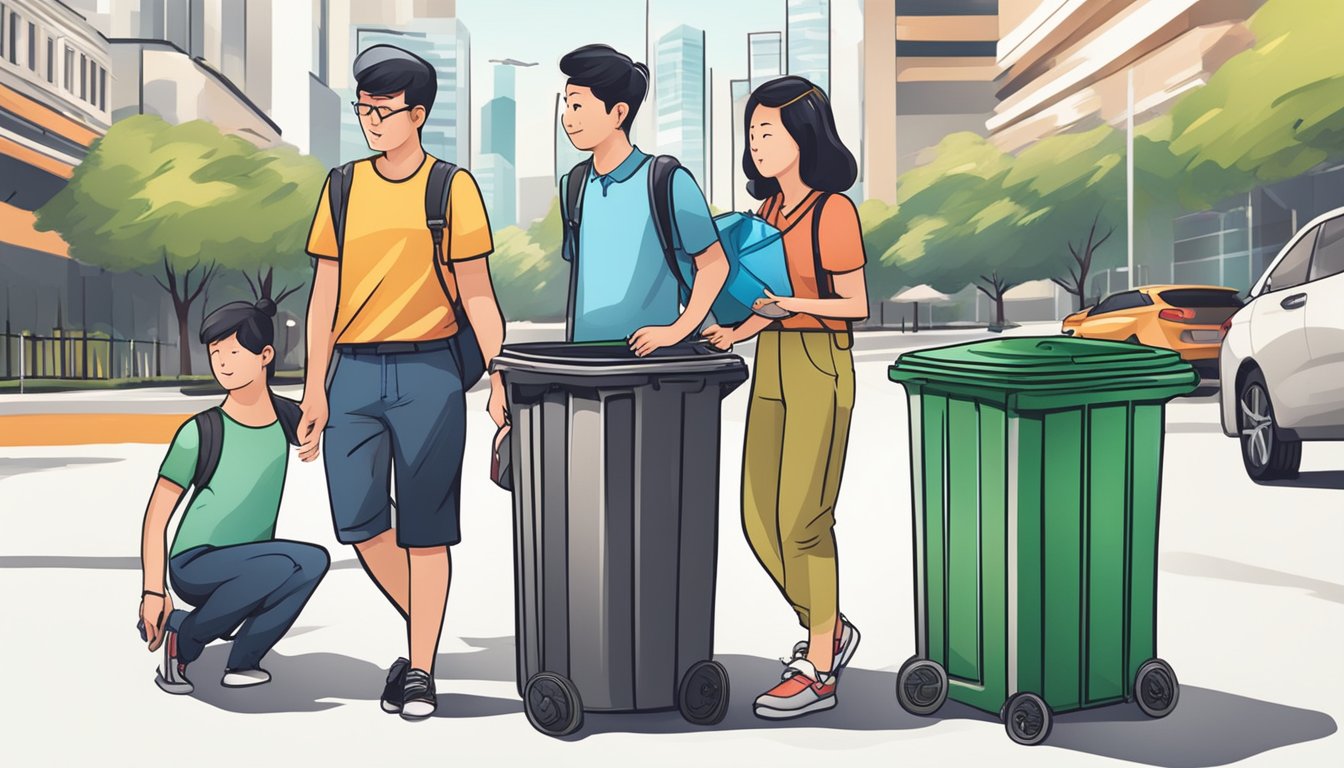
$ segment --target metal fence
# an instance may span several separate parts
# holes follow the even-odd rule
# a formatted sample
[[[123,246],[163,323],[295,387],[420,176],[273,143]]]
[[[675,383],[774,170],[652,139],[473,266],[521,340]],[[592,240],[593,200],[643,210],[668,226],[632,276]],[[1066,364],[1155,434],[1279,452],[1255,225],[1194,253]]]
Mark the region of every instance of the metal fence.
[[[49,335],[37,335],[26,333],[0,333],[0,379],[113,379],[155,377],[162,375],[162,362],[165,349],[177,346],[154,340],[118,339],[103,333],[79,330],[57,329]]]

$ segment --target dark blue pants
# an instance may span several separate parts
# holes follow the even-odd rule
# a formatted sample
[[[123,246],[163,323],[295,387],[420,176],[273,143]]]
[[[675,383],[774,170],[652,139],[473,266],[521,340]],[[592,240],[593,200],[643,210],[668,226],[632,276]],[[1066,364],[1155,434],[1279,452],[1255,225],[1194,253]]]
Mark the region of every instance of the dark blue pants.
[[[168,567],[175,594],[196,609],[189,612],[175,612],[168,626],[178,633],[178,658],[185,664],[198,659],[206,645],[236,629],[227,669],[253,669],[290,628],[326,572],[330,561],[327,551],[319,546],[284,539],[220,547],[195,547],[172,558]]]

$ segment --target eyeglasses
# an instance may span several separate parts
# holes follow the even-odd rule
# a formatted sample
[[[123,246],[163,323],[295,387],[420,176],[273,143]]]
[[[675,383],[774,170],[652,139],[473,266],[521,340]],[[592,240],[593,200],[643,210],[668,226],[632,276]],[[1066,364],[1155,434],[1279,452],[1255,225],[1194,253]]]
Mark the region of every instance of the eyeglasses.
[[[350,102],[357,116],[365,117],[376,113],[381,121],[387,120],[390,116],[413,109],[415,105],[411,105],[396,109],[384,106],[379,106],[358,102]]]

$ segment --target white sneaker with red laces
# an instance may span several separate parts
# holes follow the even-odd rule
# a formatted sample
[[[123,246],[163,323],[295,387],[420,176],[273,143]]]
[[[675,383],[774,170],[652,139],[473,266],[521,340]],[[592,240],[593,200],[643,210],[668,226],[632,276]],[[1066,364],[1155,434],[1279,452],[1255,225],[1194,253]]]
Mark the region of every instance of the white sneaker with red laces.
[[[156,684],[167,693],[178,695],[189,695],[195,690],[191,682],[186,676],[186,664],[181,662],[177,656],[177,633],[166,629],[166,635],[162,647],[162,658],[156,676]]]
[[[836,693],[837,679],[834,674],[820,674],[813,664],[804,658],[789,661],[779,684],[756,699],[754,706],[756,716],[766,719],[783,720],[833,708],[837,703]]]

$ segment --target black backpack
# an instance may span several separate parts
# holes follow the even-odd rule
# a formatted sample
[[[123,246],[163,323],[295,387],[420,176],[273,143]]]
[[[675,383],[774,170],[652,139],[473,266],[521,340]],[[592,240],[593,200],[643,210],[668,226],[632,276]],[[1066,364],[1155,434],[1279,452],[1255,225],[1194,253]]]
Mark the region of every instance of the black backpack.
[[[198,433],[198,448],[196,464],[191,483],[197,493],[209,484],[218,466],[222,454],[224,430],[223,416],[220,407],[214,407],[197,414],[193,419]],[[300,442],[297,432],[302,416],[300,403],[271,393],[271,401],[288,444],[298,446]]]
[[[675,172],[682,167],[675,157],[660,154],[644,160],[652,163],[648,176],[650,211],[666,265],[678,283],[682,302],[689,300],[690,288],[677,264],[676,249],[679,245],[673,224],[672,201],[672,182]],[[579,226],[581,222],[583,193],[592,167],[591,158],[578,163],[566,176],[563,257],[571,262],[568,305],[566,317],[566,340],[573,341],[573,316],[578,276],[577,263]]]
[[[446,254],[444,248],[444,230],[448,226],[451,183],[459,167],[447,161],[436,159],[430,170],[426,189],[425,206],[426,225],[433,239],[435,273],[445,294],[449,299],[459,329],[452,338],[451,349],[461,374],[463,391],[469,390],[484,376],[485,366],[483,354],[479,341],[462,304],[459,284],[457,295],[450,291],[439,265],[445,266],[456,277],[450,254]],[[354,161],[331,169],[328,179],[328,201],[337,235],[338,252],[343,248],[346,214],[353,177]]]

